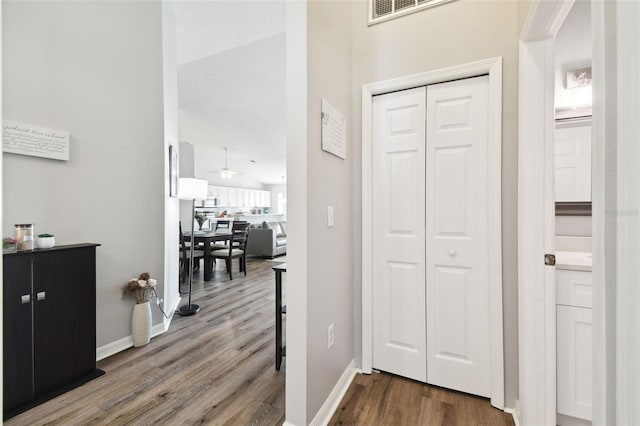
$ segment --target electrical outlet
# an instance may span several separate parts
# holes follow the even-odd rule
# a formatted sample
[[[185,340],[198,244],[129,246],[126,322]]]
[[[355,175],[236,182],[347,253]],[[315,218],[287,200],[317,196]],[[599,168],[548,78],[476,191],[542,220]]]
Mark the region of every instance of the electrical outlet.
[[[327,336],[328,340],[328,349],[331,348],[334,343],[334,325],[335,324],[331,323],[328,328],[328,332]]]

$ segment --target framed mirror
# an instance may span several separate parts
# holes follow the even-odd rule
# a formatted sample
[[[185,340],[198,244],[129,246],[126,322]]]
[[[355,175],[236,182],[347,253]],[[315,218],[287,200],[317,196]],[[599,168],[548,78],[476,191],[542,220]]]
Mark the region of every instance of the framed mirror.
[[[555,125],[555,182],[556,204],[556,216],[591,216],[591,116],[574,116],[563,118],[557,118]],[[558,113],[556,117],[562,117]]]

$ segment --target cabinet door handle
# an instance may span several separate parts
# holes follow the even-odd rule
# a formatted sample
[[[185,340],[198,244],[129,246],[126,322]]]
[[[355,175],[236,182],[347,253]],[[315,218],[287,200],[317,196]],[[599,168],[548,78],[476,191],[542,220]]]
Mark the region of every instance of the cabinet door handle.
[[[23,304],[27,304],[31,303],[31,294],[26,294],[21,296],[21,303]]]
[[[44,291],[36,293],[36,297],[37,301],[44,301],[46,297],[46,293]]]

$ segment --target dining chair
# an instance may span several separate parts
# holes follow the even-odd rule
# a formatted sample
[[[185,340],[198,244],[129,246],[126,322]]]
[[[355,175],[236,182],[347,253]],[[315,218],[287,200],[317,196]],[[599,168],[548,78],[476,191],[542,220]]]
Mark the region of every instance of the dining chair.
[[[215,231],[226,231],[230,230],[231,226],[231,220],[222,220],[218,219],[216,222]]]
[[[215,225],[214,232],[230,232],[232,220],[222,220],[218,219]],[[228,247],[227,241],[217,241],[212,244],[211,249],[214,250],[227,249]],[[214,268],[215,266],[215,258],[214,260]]]
[[[186,244],[182,229],[181,222],[180,220],[179,225],[179,237],[180,259],[179,271],[180,273],[180,283],[186,282],[186,278],[188,271],[190,255],[190,247]],[[200,263],[200,259],[204,258],[204,250],[195,250],[195,246],[194,248],[193,256],[194,262],[194,270],[199,268]]]
[[[229,245],[227,248],[214,250],[211,254],[214,259],[224,259],[230,279],[232,280],[232,261],[235,257],[239,259],[239,271],[247,275],[246,266],[246,245],[248,240],[249,228],[249,223],[245,222],[234,222],[232,226],[231,233],[229,239]]]

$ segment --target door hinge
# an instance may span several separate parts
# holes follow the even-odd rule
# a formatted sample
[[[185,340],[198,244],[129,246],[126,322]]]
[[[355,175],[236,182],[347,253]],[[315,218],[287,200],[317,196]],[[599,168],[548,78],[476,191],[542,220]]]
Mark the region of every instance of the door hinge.
[[[553,254],[545,254],[545,265],[551,266],[555,266],[556,264],[556,256]]]

